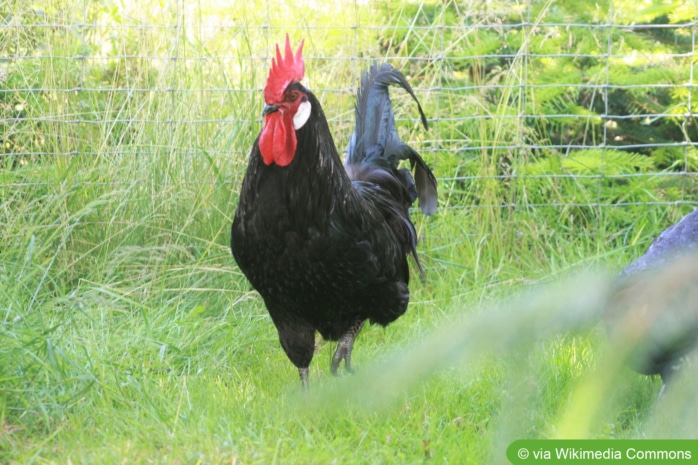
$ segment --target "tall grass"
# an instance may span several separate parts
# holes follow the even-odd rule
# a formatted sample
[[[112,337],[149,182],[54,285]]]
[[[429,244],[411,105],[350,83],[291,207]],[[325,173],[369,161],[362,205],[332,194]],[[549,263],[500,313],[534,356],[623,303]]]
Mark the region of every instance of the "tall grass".
[[[261,92],[273,44],[283,36],[279,27],[297,23],[306,39],[307,77],[323,103],[339,147],[344,147],[351,130],[353,89],[366,59],[344,60],[336,57],[383,55],[372,28],[354,29],[354,24],[372,24],[380,11],[365,7],[282,8],[282,16],[256,2],[227,5],[144,4],[88,2],[82,10],[56,0],[40,6],[0,1],[6,24],[2,53],[6,60],[2,109],[19,113],[3,122],[4,151],[0,173],[0,463],[404,463],[439,462],[501,463],[508,443],[522,437],[633,437],[656,434],[688,435],[696,423],[688,417],[666,430],[667,416],[653,406],[660,382],[614,367],[600,374],[596,368],[606,346],[603,331],[594,323],[610,278],[605,272],[569,281],[549,292],[544,286],[577,272],[616,267],[645,246],[672,214],[654,209],[618,236],[599,211],[581,226],[559,220],[577,214],[568,207],[530,208],[522,201],[512,210],[511,192],[495,177],[500,161],[511,154],[457,154],[449,144],[464,131],[448,117],[491,110],[481,96],[419,94],[430,116],[443,119],[426,135],[410,124],[414,111],[397,92],[394,98],[402,135],[425,154],[441,179],[441,210],[431,219],[414,212],[429,281],[414,280],[410,311],[388,329],[365,328],[354,351],[358,375],[334,380],[327,372],[332,349],[319,339],[308,396],[299,393],[296,369],[286,360],[264,306],[236,267],[228,250],[229,231],[248,152],[259,129]],[[487,142],[521,137],[521,128],[498,116],[511,111],[505,94],[489,118],[468,129],[468,137]],[[436,62],[409,77],[426,88],[442,83],[443,71]],[[561,203],[571,188],[594,199],[596,184],[562,188],[550,203]],[[686,394],[679,392],[665,401],[669,413],[683,408]],[[328,35],[313,27],[324,23],[351,26]],[[231,17],[235,27],[219,27]],[[472,174],[472,182],[454,178]]]

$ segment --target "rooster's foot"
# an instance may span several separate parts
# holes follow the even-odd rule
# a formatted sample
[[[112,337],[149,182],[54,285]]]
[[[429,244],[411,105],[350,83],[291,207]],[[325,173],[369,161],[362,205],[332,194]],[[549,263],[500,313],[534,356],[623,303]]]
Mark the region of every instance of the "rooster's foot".
[[[345,371],[348,373],[353,373],[354,371],[351,367],[351,357],[354,341],[356,337],[363,327],[364,321],[358,321],[339,339],[337,348],[333,356],[331,366],[331,373],[335,376],[341,376],[338,370],[341,360],[344,360],[345,364]]]

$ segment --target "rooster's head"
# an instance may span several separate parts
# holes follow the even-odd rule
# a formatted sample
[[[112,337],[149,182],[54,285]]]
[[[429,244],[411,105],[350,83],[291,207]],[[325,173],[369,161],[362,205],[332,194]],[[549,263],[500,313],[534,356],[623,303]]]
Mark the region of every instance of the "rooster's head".
[[[264,91],[265,106],[263,112],[265,120],[259,140],[259,148],[265,164],[270,165],[274,163],[280,166],[287,166],[293,159],[296,149],[297,141],[295,131],[301,128],[307,121],[310,115],[311,107],[306,90],[300,83],[304,76],[304,61],[302,55],[303,40],[294,55],[287,33],[285,45],[285,55],[282,56],[278,43],[276,47],[276,57],[272,59],[272,64]]]

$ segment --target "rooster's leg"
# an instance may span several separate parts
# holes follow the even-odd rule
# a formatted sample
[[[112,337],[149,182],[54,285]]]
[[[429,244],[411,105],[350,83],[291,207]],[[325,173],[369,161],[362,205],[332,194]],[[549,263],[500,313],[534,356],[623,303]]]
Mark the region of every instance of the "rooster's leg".
[[[309,382],[308,371],[309,371],[308,367],[302,367],[304,368],[299,368],[300,379],[301,379],[302,390],[306,392],[309,390]]]
[[[364,324],[365,320],[357,320],[349,329],[345,334],[340,337],[336,351],[332,359],[331,368],[332,375],[338,376],[337,370],[342,359],[345,361],[345,370],[350,373],[352,372],[351,365],[351,355],[355,338],[361,330]]]

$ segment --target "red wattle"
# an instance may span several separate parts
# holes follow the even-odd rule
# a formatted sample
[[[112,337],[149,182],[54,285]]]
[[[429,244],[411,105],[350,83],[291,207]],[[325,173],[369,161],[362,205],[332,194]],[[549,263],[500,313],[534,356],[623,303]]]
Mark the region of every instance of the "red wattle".
[[[274,163],[282,167],[284,167],[291,163],[295,154],[297,143],[292,117],[287,117],[280,111],[266,115],[265,123],[260,136],[259,143],[260,150],[263,160],[266,165],[270,165]]]

